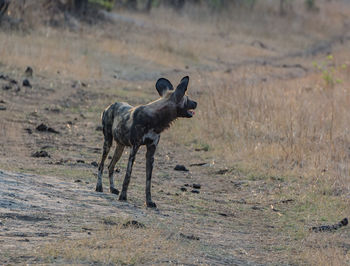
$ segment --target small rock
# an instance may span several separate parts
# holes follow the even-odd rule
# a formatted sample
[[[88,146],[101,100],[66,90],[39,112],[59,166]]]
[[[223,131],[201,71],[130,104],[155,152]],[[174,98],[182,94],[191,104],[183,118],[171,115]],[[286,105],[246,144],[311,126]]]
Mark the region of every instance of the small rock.
[[[191,166],[204,166],[209,164],[205,162],[200,162],[202,163],[195,163],[189,165]]]
[[[193,235],[194,234],[190,235],[186,235],[182,233],[180,233],[180,236],[187,239],[192,240],[200,240],[200,238]]]
[[[193,187],[195,189],[201,189],[201,185],[199,184],[193,184],[192,188]]]
[[[91,162],[91,165],[95,167],[98,167],[98,163],[96,161],[92,161],[94,162]]]
[[[83,182],[79,179],[77,179],[73,182],[78,183],[80,183]]]
[[[24,79],[22,85],[26,87],[32,88],[32,86],[29,81],[28,79]]]
[[[186,183],[187,184],[184,184],[185,187],[189,187],[190,185]]]
[[[37,157],[35,158],[44,157],[50,157],[50,155],[45,151],[41,151],[43,150],[39,151],[38,151],[32,154],[32,157]]]
[[[200,151],[205,151],[205,152],[209,151],[209,147],[207,146],[199,148],[195,148],[195,151],[199,152]]]
[[[194,189],[190,191],[193,193],[198,194],[201,192],[198,190]]]
[[[48,127],[44,124],[43,123],[41,124],[38,126],[37,126],[36,130],[39,131],[47,131]]]
[[[84,162],[86,161],[79,159],[75,161],[78,163],[86,163]]]
[[[25,75],[28,77],[32,77],[33,75],[33,69],[29,66],[28,66],[25,71]]]
[[[12,79],[10,79],[10,84],[18,85],[16,84],[18,84],[16,80]]]
[[[190,171],[183,165],[176,165],[174,169],[174,170],[179,171]]]
[[[0,106],[0,111],[3,111],[8,109],[4,106]]]
[[[32,134],[32,130],[30,128],[26,128],[24,129],[28,134]]]
[[[13,88],[9,85],[5,85],[1,88],[4,90],[9,90]]]
[[[229,173],[229,169],[221,169],[217,171],[216,174],[223,175],[227,173],[228,171]]]
[[[59,131],[57,131],[54,129],[50,127],[47,129],[47,132],[57,134],[59,134]]]
[[[61,110],[58,108],[53,107],[53,108],[46,107],[45,110],[48,111],[55,113],[60,113]]]
[[[0,104],[5,104],[7,103],[3,100],[0,100]]]
[[[132,221],[128,221],[125,223],[123,225],[124,228],[130,227],[139,228],[144,228],[145,226],[145,225],[135,220],[130,220]]]
[[[226,217],[229,216],[225,213],[217,213],[221,216]]]
[[[45,237],[49,235],[47,232],[38,232],[40,233],[35,233],[35,235],[41,237]]]
[[[185,187],[181,187],[180,190],[184,192],[188,191],[187,190]]]
[[[279,202],[284,203],[286,204],[287,203],[294,202],[294,199],[285,199],[287,200],[282,200]]]
[[[52,128],[47,126],[46,125],[42,123],[43,124],[41,124],[38,126],[37,126],[36,130],[42,132],[48,132],[52,133],[59,134],[59,132]]]

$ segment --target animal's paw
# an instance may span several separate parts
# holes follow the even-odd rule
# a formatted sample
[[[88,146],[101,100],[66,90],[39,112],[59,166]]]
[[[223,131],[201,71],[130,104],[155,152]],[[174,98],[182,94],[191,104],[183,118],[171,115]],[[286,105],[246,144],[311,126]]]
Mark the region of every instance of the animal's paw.
[[[103,188],[102,184],[97,184],[96,187],[96,192],[103,192]]]
[[[154,202],[150,201],[148,202],[146,202],[147,207],[152,208],[156,208],[157,206]]]
[[[127,197],[125,193],[122,192],[120,196],[119,197],[119,201],[127,201]]]
[[[111,187],[110,190],[111,193],[118,195],[119,194],[119,190],[113,187]]]

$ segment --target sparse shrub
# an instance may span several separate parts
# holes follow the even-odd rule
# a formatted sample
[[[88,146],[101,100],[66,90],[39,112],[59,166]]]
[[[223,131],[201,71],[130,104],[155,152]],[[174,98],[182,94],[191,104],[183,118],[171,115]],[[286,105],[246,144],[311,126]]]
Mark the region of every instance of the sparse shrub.
[[[338,78],[340,72],[348,67],[347,66],[346,64],[342,64],[340,67],[336,67],[333,55],[328,55],[325,61],[324,61],[320,63],[315,62],[313,63],[314,67],[322,73],[322,78],[325,82],[326,87],[329,88],[333,88],[335,84],[337,84],[342,83],[342,79]]]

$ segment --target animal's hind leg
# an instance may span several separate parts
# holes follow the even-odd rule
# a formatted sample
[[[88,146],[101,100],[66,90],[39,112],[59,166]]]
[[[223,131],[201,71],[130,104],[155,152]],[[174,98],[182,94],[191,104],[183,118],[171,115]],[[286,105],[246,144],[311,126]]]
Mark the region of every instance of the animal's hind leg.
[[[112,145],[113,139],[111,138],[106,139],[106,137],[104,143],[103,147],[103,151],[101,161],[99,165],[98,172],[98,177],[97,181],[96,190],[98,192],[103,192],[102,179],[103,171],[104,167],[104,163],[107,156],[110,150],[110,148]]]
[[[109,170],[110,191],[112,193],[118,195],[119,193],[118,189],[115,188],[114,183],[114,178],[113,174],[114,172],[114,168],[116,164],[119,160],[123,152],[124,148],[124,146],[120,144],[117,143],[116,149],[115,150],[114,155],[110,163],[108,168]]]

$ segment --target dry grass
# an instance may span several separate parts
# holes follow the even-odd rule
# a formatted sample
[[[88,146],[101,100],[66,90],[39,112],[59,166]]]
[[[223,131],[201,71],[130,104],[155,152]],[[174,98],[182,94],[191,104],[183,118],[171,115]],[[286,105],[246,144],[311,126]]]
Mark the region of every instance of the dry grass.
[[[344,243],[344,236],[340,234],[333,236],[328,234],[323,236],[317,235],[316,237],[315,235],[309,236],[305,242],[305,248],[302,254],[303,257],[308,261],[310,265],[346,265],[350,263],[349,250],[348,242]]]
[[[178,124],[178,131],[170,133],[179,138],[179,132],[190,132],[182,140],[194,146],[208,146],[210,153],[225,160],[229,168],[241,168],[256,180],[268,180],[272,177],[284,179],[282,187],[274,187],[276,182],[271,182],[272,198],[286,198],[297,199],[293,207],[277,206],[282,212],[281,217],[270,220],[270,216],[265,218],[291,238],[286,248],[291,255],[291,262],[304,263],[315,265],[345,265],[349,259],[349,249],[341,246],[345,238],[340,236],[339,242],[328,244],[329,237],[320,238],[318,242],[307,239],[304,226],[318,224],[333,224],[347,216],[350,210],[348,197],[350,192],[349,175],[350,171],[349,150],[349,129],[350,119],[348,108],[350,101],[350,93],[346,84],[349,84],[349,67],[333,74],[343,81],[333,86],[328,86],[318,70],[313,70],[310,64],[311,73],[301,78],[284,80],[279,79],[265,82],[250,82],[245,73],[253,71],[254,75],[265,77],[274,71],[270,68],[251,69],[247,68],[238,73],[220,75],[215,81],[204,81],[204,92],[194,122],[183,121]],[[341,69],[341,65],[349,62],[349,51],[334,51],[334,59],[332,63],[336,69]],[[270,197],[263,189],[258,202],[263,202]],[[318,62],[328,60],[325,58],[317,58]],[[304,245],[309,246],[303,253]],[[301,251],[302,257],[296,256]]]
[[[349,92],[344,86],[348,81],[348,69],[338,74],[343,81],[332,88],[324,86],[321,73],[314,73],[304,78],[286,81],[276,80],[269,82],[250,82],[245,77],[245,71],[251,71],[247,69],[241,74],[223,75],[215,84],[209,84],[200,102],[206,107],[199,110],[195,123],[187,124],[189,130],[194,131],[190,136],[199,136],[198,141],[209,144],[211,148],[219,153],[224,152],[226,158],[233,161],[242,161],[256,163],[258,168],[281,171],[285,173],[292,171],[306,174],[306,168],[311,175],[324,169],[328,171],[332,169],[337,172],[337,177],[348,174],[346,167],[348,159],[349,131],[349,117],[346,111],[349,104]],[[268,68],[263,70],[261,77],[265,77],[265,73],[272,72]],[[258,71],[252,71],[257,75],[260,79]]]
[[[0,53],[1,57],[0,62],[8,66],[17,67],[24,69],[28,66],[31,66],[39,73],[61,74],[65,77],[84,79],[92,78],[97,79],[101,76],[101,71],[95,62],[94,53],[89,49],[95,49],[90,45],[80,42],[76,42],[76,37],[66,32],[63,39],[61,33],[49,28],[45,28],[42,32],[34,32],[29,35],[19,35],[16,33],[12,34],[7,32],[0,32]]]
[[[47,262],[54,261],[58,257],[64,263],[69,263],[78,264],[86,262],[101,264],[133,265],[148,264],[186,263],[188,255],[193,252],[193,248],[184,240],[179,239],[179,237],[160,229],[156,229],[154,225],[152,228],[124,228],[120,225],[116,226],[104,226],[97,231],[92,232],[91,236],[82,239],[62,240],[54,244],[50,244],[38,250],[38,254]]]

